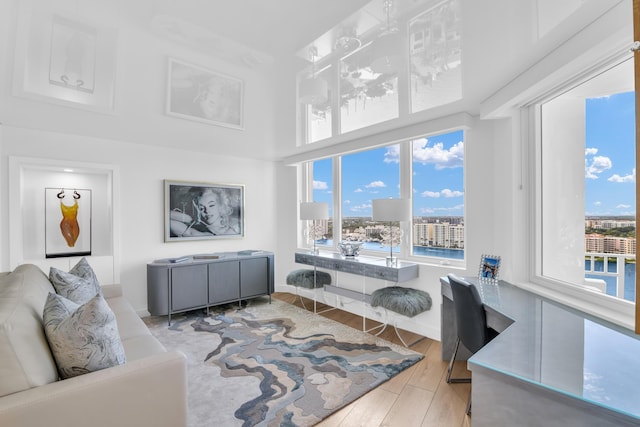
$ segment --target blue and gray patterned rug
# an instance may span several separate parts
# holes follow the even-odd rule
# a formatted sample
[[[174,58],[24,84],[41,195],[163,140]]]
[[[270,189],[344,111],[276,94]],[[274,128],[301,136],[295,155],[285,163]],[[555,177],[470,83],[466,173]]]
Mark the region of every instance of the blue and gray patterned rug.
[[[211,309],[209,316],[196,312],[173,316],[171,328],[167,326],[167,317],[150,317],[145,320],[151,331],[168,349],[177,349],[186,354],[188,361],[189,426],[309,426],[317,423],[331,414],[422,359],[423,355],[275,299],[270,305],[267,298],[257,298],[241,309],[230,305]]]

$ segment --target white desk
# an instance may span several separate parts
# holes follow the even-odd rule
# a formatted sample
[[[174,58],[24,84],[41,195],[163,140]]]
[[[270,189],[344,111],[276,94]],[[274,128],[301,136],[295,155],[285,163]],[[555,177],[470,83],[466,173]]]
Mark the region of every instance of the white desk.
[[[487,322],[502,333],[467,361],[472,374],[472,417],[474,427],[491,426],[640,426],[640,340],[632,332],[501,281],[497,284],[480,284],[477,279],[467,279],[478,286],[487,314]],[[445,318],[451,319],[453,308],[448,280],[445,276],[440,280],[443,298],[442,317],[443,360],[447,358],[451,337],[455,338],[453,322],[444,323]]]

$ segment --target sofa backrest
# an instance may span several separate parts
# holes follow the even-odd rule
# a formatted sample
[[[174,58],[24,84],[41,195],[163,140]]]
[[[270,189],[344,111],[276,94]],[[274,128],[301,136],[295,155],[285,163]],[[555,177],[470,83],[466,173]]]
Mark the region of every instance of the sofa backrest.
[[[45,335],[42,320],[43,309],[48,293],[55,291],[48,278],[36,265],[25,264],[17,267],[13,272],[0,276],[0,397],[17,392],[56,381],[58,377],[57,369]]]

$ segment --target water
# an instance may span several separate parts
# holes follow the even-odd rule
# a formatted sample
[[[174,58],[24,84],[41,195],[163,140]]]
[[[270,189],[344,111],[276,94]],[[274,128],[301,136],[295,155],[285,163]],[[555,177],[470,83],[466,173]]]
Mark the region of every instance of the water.
[[[635,301],[635,287],[636,267],[636,263],[625,263],[624,286],[624,292],[623,299],[630,301]],[[609,295],[616,296],[617,292],[616,285],[616,277],[602,276],[595,274],[585,274],[585,277],[589,278],[602,279],[606,282],[606,293]],[[596,260],[594,266],[594,271],[604,272],[604,262],[600,260]],[[617,263],[608,263],[608,268],[610,273],[613,273],[617,272]],[[590,270],[591,260],[585,260],[585,270]]]
[[[414,255],[438,257],[453,259],[464,259],[464,249],[450,249],[415,246],[413,248]],[[623,299],[630,301],[635,301],[635,287],[636,263],[625,264],[624,287],[624,292]],[[602,276],[595,274],[584,274],[588,278],[603,279],[606,283],[606,293],[615,297],[617,292],[616,285],[616,277]],[[362,247],[364,249],[379,252],[381,256],[389,253],[389,247],[383,246],[379,243],[375,242],[365,242]],[[594,271],[604,271],[604,262],[596,259],[594,267]],[[331,247],[334,242],[330,239],[316,242],[320,246],[326,245]],[[617,272],[617,263],[608,263],[609,272],[613,273]],[[585,271],[590,270],[590,260],[585,260]],[[395,247],[392,252],[399,253],[399,247]]]
[[[413,252],[415,256],[429,256],[453,259],[464,259],[464,249],[453,249],[435,248],[419,246],[413,246]],[[379,242],[364,242],[362,249],[380,252],[382,254],[390,252],[389,247],[381,245]],[[329,246],[333,246],[333,239],[327,239],[325,240],[318,240],[316,245],[321,246],[325,245]],[[399,247],[393,247],[393,253],[399,253]]]

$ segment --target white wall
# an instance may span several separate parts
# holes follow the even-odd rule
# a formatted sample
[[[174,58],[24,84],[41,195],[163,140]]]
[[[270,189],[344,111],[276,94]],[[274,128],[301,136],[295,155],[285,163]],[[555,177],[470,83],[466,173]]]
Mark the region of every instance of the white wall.
[[[118,165],[121,187],[115,190],[119,199],[119,211],[114,214],[120,215],[120,247],[114,249],[120,253],[120,278],[126,296],[140,313],[146,311],[146,264],[154,259],[198,253],[252,249],[276,250],[277,233],[276,228],[269,225],[276,223],[276,169],[272,162],[245,159],[219,155],[200,153],[196,155],[187,151],[152,147],[118,141],[20,128],[5,125],[0,128],[1,135],[0,158],[2,166],[2,180],[6,183],[8,157],[13,156]],[[235,239],[164,243],[164,206],[163,179],[204,182],[241,184],[245,185],[245,238]],[[9,254],[11,250],[5,237],[10,225],[6,216],[2,224],[2,232],[0,270],[5,271],[9,269]],[[10,203],[7,185],[1,185],[0,190],[0,205],[6,208]]]

